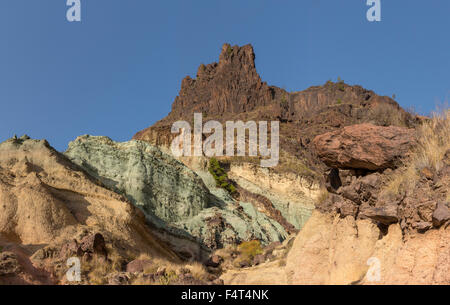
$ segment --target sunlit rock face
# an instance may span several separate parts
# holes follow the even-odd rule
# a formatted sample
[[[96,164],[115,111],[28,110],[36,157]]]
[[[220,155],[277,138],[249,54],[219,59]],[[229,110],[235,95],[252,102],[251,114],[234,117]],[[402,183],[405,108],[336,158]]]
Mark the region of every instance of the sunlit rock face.
[[[168,222],[174,222],[193,217],[208,206],[208,198],[209,192],[201,180],[195,173],[173,158],[155,147],[139,141],[133,141],[122,143],[117,143],[106,137],[81,136],[69,144],[66,154],[72,161],[83,167],[90,173],[102,181],[106,186],[126,195],[136,205],[142,208],[149,216]]]
[[[265,244],[275,241],[283,241],[288,235],[287,231],[275,220],[260,212],[251,203],[236,201],[225,191],[216,187],[214,179],[205,171],[198,174],[168,154],[148,143],[134,140],[122,143],[117,143],[106,137],[82,136],[71,142],[65,154],[68,158],[98,179],[108,188],[125,195],[134,204],[144,211],[150,223],[160,229],[160,237],[169,242],[177,250],[189,256],[201,256],[202,249],[214,249],[248,240],[259,239]]]

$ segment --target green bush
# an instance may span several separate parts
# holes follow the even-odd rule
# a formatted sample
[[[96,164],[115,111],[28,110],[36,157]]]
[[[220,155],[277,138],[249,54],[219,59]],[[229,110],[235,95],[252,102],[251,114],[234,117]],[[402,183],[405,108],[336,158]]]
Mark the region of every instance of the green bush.
[[[216,182],[216,186],[224,189],[228,191],[229,193],[233,194],[236,192],[236,188],[228,177],[225,171],[221,166],[218,160],[214,158],[210,159],[209,167],[209,171],[215,180]]]

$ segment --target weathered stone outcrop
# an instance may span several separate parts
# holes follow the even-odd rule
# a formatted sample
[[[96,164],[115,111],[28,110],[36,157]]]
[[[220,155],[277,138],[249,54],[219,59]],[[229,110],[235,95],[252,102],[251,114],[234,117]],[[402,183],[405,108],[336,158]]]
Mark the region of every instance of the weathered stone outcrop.
[[[37,283],[57,283],[61,278],[52,278],[53,274],[66,266],[67,255],[81,256],[85,253],[107,256],[105,244],[109,245],[111,250],[120,255],[147,253],[152,256],[163,257],[174,262],[179,262],[177,255],[161,242],[146,224],[144,214],[123,197],[101,186],[98,181],[54,149],[44,140],[32,140],[28,138],[8,140],[0,144],[0,247],[2,251],[14,253],[18,264],[14,265],[13,256],[3,257],[3,263],[15,270],[18,265],[21,271],[11,275],[0,276],[0,283],[14,283],[18,284]],[[81,252],[75,251],[71,252],[70,242],[75,239],[79,240]]]
[[[315,211],[305,226],[298,235],[287,257],[285,267],[277,261],[262,264],[258,266],[237,271],[230,270],[222,276],[225,284],[249,285],[272,284],[272,283],[302,285],[319,284],[341,284],[345,285],[356,284],[450,284],[450,228],[444,228],[428,231],[424,234],[416,234],[404,240],[399,224],[391,224],[385,236],[381,233],[378,227],[368,219],[362,220],[356,220],[351,216],[343,218],[336,214],[325,214]]]
[[[395,167],[399,160],[405,157],[414,142],[414,130],[412,129],[391,126],[387,127],[376,126],[371,124],[360,124],[345,127],[336,131],[326,133],[315,138],[313,142],[319,158],[328,166],[333,168],[377,170]]]
[[[105,137],[81,136],[69,144],[66,156],[79,165],[109,188],[123,194],[144,211],[151,224],[158,228],[160,237],[171,244],[182,256],[202,258],[209,249],[214,249],[252,239],[260,239],[264,243],[282,240],[287,236],[287,232],[278,222],[255,209],[251,203],[237,202],[225,191],[217,188],[211,175],[206,172],[196,173],[171,156],[163,152],[159,148],[142,141],[133,141],[122,143],[117,143]]]
[[[136,133],[132,139],[142,140],[160,146],[169,147],[172,140],[176,135],[171,133],[171,124],[181,119],[191,123],[195,112],[203,114],[204,120],[216,120],[223,123],[228,120],[257,121],[280,121],[280,162],[277,167],[281,172],[298,172],[305,168],[312,173],[323,167],[311,150],[311,143],[315,136],[350,125],[367,122],[382,126],[394,125],[401,126],[414,126],[415,118],[407,113],[394,101],[388,97],[379,96],[375,93],[360,86],[350,86],[341,81],[336,82],[329,81],[324,85],[311,87],[303,91],[291,92],[269,85],[262,81],[256,70],[254,49],[251,45],[235,46],[224,44],[221,51],[218,62],[199,66],[196,78],[187,77],[182,81],[180,92],[173,102],[171,111],[168,116],[159,121],[152,126]]]
[[[209,192],[199,177],[180,162],[153,146],[139,141],[133,141],[122,143],[117,143],[106,137],[82,136],[70,143],[65,155],[75,163],[81,166],[98,179],[107,187],[124,194],[137,206],[142,208],[146,213],[156,223],[160,220],[167,222],[175,222],[194,217],[202,210],[208,207]]]
[[[432,220],[433,224],[435,227],[439,227],[445,223],[446,221],[450,220],[450,208],[448,203],[440,202],[439,202],[436,207],[432,215]]]
[[[301,175],[287,172],[282,174],[270,169],[264,169],[257,165],[249,163],[232,163],[228,175],[232,179],[237,183],[240,188],[244,189],[243,195],[250,193],[248,197],[263,211],[269,215],[273,213],[274,217],[282,217],[286,222],[286,227],[291,225],[298,229],[302,227],[309,217],[314,207],[315,200],[318,196],[320,192],[320,184],[310,177],[305,177]]]
[[[145,225],[143,214],[122,196],[104,188],[97,184],[95,179],[88,175],[80,168],[50,146],[45,140],[17,139],[12,139],[0,144],[0,199],[2,203],[0,207],[0,234],[5,238],[11,241],[16,241],[26,244],[48,244],[62,241],[75,235],[85,229],[89,231],[98,228],[105,238],[127,244],[131,248],[139,248],[146,249],[152,253],[163,253],[169,257],[175,257],[171,252],[159,245],[155,238]]]
[[[397,223],[390,226],[386,235],[382,236],[378,228],[368,220],[356,220],[352,217],[341,218],[315,212],[306,226],[297,237],[287,259],[286,273],[292,284],[437,284],[450,284],[450,233],[449,228],[445,229],[429,231],[424,234],[417,234],[403,241],[402,231]],[[379,268],[379,279],[373,272]]]
[[[352,170],[332,169],[328,171],[326,187],[330,193],[317,207],[322,212],[338,212],[342,217],[351,216],[360,219],[368,218],[384,226],[388,226],[393,223],[399,223],[404,233],[412,231],[424,232],[433,228],[437,228],[450,222],[450,212],[448,206],[448,196],[450,188],[450,157],[445,155],[438,170],[434,170],[432,174],[427,175],[431,170],[425,167],[421,172],[421,176],[416,178],[415,173],[405,172],[402,167],[393,172],[390,168],[382,173],[376,172],[370,172],[351,169]],[[392,189],[387,188],[394,177],[398,179],[404,175],[403,179],[413,179],[414,183],[409,183],[408,188],[401,189],[397,186]]]

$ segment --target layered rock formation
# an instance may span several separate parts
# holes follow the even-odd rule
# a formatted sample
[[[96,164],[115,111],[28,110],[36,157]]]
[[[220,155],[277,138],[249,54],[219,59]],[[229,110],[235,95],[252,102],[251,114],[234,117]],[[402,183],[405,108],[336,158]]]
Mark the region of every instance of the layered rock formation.
[[[315,212],[297,237],[286,259],[286,266],[280,265],[279,261],[269,262],[256,267],[237,271],[232,270],[225,273],[222,278],[226,284],[246,285],[281,284],[306,285],[321,285],[338,284],[342,285],[359,284],[388,284],[392,285],[405,284],[411,285],[418,284],[450,284],[450,228],[429,231],[422,235],[417,235],[405,240],[399,225],[392,225],[386,235],[381,234],[376,225],[369,220],[356,220],[350,216],[345,218]]]
[[[450,284],[450,208],[449,204],[450,186],[450,149],[447,137],[450,132],[448,112],[417,129],[418,136],[412,136],[412,131],[404,129],[358,125],[316,137],[314,142],[323,161],[331,167],[326,176],[326,185],[330,193],[323,199],[306,224],[296,237],[293,245],[285,259],[271,260],[252,268],[237,270],[229,270],[222,275],[225,284],[271,284],[261,275],[269,274],[275,279],[271,283],[295,284]],[[366,135],[364,130],[355,131],[365,127],[371,132]],[[404,163],[392,162],[400,158]],[[391,137],[386,135],[395,130]],[[370,142],[374,148],[369,150]]]
[[[117,143],[106,137],[82,136],[70,143],[65,155],[73,162],[79,165],[102,182],[106,186],[120,193],[126,194],[135,205],[142,208],[154,223],[163,222],[176,222],[194,217],[202,210],[208,207],[210,194],[203,182],[196,174],[181,163],[157,148],[144,142],[134,141],[123,143]]]
[[[349,86],[340,80],[336,83],[330,81],[322,86],[312,87],[304,91],[290,92],[265,84],[256,71],[254,50],[250,44],[242,47],[224,44],[217,63],[199,66],[195,80],[189,76],[183,79],[179,94],[173,103],[170,114],[150,127],[135,134],[133,139],[145,141],[166,149],[171,146],[171,141],[177,135],[171,133],[172,123],[181,119],[191,123],[195,113],[202,113],[203,121],[216,120],[223,123],[227,121],[271,121],[275,120],[280,122],[280,162],[276,167],[263,170],[258,167],[259,159],[245,158],[218,158],[227,165],[229,177],[239,186],[240,195],[268,216],[277,219],[289,233],[293,226],[297,231],[305,224],[314,207],[314,201],[321,195],[322,173],[327,168],[318,158],[312,142],[315,136],[328,132],[335,131],[342,127],[360,123],[370,123],[379,126],[414,126],[418,119],[401,109],[397,103],[388,97],[382,97],[359,86]],[[368,160],[368,168],[373,169],[372,163],[380,160]],[[400,140],[407,142],[409,134]],[[397,130],[393,127],[391,134]]]
[[[157,227],[161,238],[170,242],[177,251],[187,257],[201,259],[209,249],[214,249],[252,239],[259,239],[264,243],[283,240],[287,235],[286,230],[275,220],[262,213],[246,202],[233,200],[224,190],[217,189],[209,173],[204,172],[202,178],[183,164],[154,146],[142,141],[132,141],[119,144],[105,137],[82,136],[70,143],[65,155],[75,163],[82,167],[109,188],[124,195],[145,212],[150,224]]]
[[[200,66],[195,80],[188,76],[183,80],[179,94],[172,105],[172,110],[169,115],[152,126],[135,134],[134,139],[146,141],[159,146],[170,147],[171,140],[176,136],[170,132],[172,123],[179,120],[192,121],[194,112],[201,112],[205,120],[216,120],[220,122],[241,120],[245,122],[251,120],[280,121],[280,163],[276,170],[297,172],[300,168],[310,172],[317,172],[318,168],[323,169],[321,163],[317,161],[310,145],[315,136],[349,125],[366,122],[384,126],[392,125],[401,126],[413,126],[417,119],[400,108],[398,104],[390,98],[380,96],[359,86],[350,86],[341,81],[335,83],[330,81],[322,86],[311,87],[306,90],[297,92],[289,92],[273,86],[269,86],[262,81],[256,70],[254,50],[250,44],[242,47],[224,44],[219,57],[219,62]]]
[[[134,253],[144,252],[157,257],[164,257],[170,260],[178,261],[177,256],[165,245],[160,242],[145,224],[144,214],[123,197],[101,186],[95,179],[54,149],[44,140],[32,140],[26,137],[22,139],[11,139],[0,144],[0,248],[5,252],[15,253],[6,260],[12,262],[15,256],[22,271],[13,276],[1,277],[1,281],[9,283],[47,283],[51,277],[45,270],[49,267],[61,266],[65,265],[65,258],[60,256],[62,245],[75,238],[81,239],[89,234],[100,233],[111,247],[123,254],[127,251]],[[30,259],[35,254],[36,262]],[[46,263],[47,258],[52,263]],[[59,259],[63,262],[56,263]]]
[[[77,257],[83,260],[83,283],[112,284],[191,284],[222,283],[217,277],[220,273],[225,284],[450,284],[450,167],[449,118],[431,121],[405,112],[390,98],[380,96],[359,86],[349,86],[340,80],[292,93],[263,83],[256,70],[254,50],[250,45],[241,47],[224,44],[218,62],[200,66],[195,79],[186,76],[169,115],[151,127],[137,133],[131,142],[117,143],[106,137],[81,136],[71,143],[65,154],[58,153],[46,142],[16,137],[0,144],[0,284],[44,284],[67,283],[64,274],[68,257]],[[191,122],[195,112],[203,112],[203,120],[232,121],[280,121],[280,162],[275,168],[261,168],[257,157],[221,157],[213,163],[207,157],[182,157],[176,160],[167,149],[175,135],[170,132],[172,122],[180,120]],[[210,164],[219,168],[222,176],[215,175]]]
[[[319,155],[323,161],[333,167],[327,175],[327,187],[330,192],[330,196],[317,207],[324,212],[336,211],[343,217],[350,216],[363,219],[370,218],[380,225],[387,226],[394,223],[399,223],[403,231],[417,230],[422,232],[434,227],[438,228],[449,219],[448,198],[450,187],[450,150],[440,158],[439,150],[445,151],[445,144],[441,144],[444,148],[435,146],[423,147],[423,150],[430,151],[434,159],[438,155],[440,167],[433,169],[425,165],[431,161],[426,158],[424,151],[418,152],[414,152],[413,147],[418,144],[413,130],[403,129],[395,127],[376,127],[364,125],[358,125],[345,128],[335,137],[329,133],[317,137],[314,141],[319,151]],[[406,168],[400,168],[393,172],[399,159],[403,159]],[[354,132],[359,137],[345,135],[358,129],[367,129],[370,133],[364,131]],[[395,179],[400,181],[405,180],[408,185],[403,188]],[[435,137],[439,138],[440,131],[436,129]],[[442,131],[448,135],[448,130]],[[342,142],[338,141],[343,138]],[[420,170],[419,174],[415,173]]]

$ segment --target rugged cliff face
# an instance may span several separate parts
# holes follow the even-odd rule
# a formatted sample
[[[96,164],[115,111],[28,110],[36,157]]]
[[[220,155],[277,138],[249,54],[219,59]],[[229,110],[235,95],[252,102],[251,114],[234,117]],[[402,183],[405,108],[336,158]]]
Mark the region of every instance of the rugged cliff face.
[[[102,242],[92,242],[97,245],[109,246],[109,253],[103,252],[106,248],[99,248],[103,254],[127,256],[143,252],[155,257],[163,257],[168,260],[179,261],[178,257],[165,245],[161,243],[146,225],[143,213],[123,197],[101,186],[98,181],[51,147],[45,140],[33,140],[26,137],[19,139],[11,139],[0,144],[0,246],[2,254],[0,260],[0,283],[55,283],[62,279],[55,275],[65,268],[68,251],[64,251],[65,245],[74,241],[84,241],[86,246],[77,253],[81,256],[94,254],[94,249],[88,247],[89,239],[98,233]]]
[[[272,282],[286,284],[450,284],[450,141],[449,110],[433,118],[414,130],[375,126],[366,124],[347,127],[337,132],[330,132],[316,137],[314,143],[323,161],[333,167],[327,172],[326,186],[329,192],[319,203],[316,209],[296,238],[288,254],[275,259],[266,254],[263,258],[264,263],[252,268],[237,270],[230,269],[221,276],[227,284],[271,284],[261,275],[268,274],[277,279]]]
[[[79,257],[83,263],[83,283],[220,284],[219,274],[226,284],[449,284],[450,280],[450,113],[447,109],[440,117],[424,118],[408,114],[394,101],[358,86],[349,86],[342,81],[332,82],[297,92],[290,92],[265,84],[256,72],[253,48],[249,45],[241,47],[224,44],[218,62],[199,66],[196,79],[186,78],[168,116],[151,127],[137,133],[131,141],[119,144],[106,137],[82,136],[71,142],[65,154],[55,151],[47,142],[16,137],[0,144],[0,283],[65,283],[66,260],[70,257]],[[222,157],[211,159],[204,156],[174,158],[168,148],[175,135],[170,132],[172,122],[179,120],[192,121],[194,112],[203,112],[203,120],[232,121],[280,121],[280,162],[275,168],[262,168],[258,157]]]
[[[440,229],[428,231],[424,234],[415,234],[405,239],[398,224],[390,225],[387,234],[382,234],[376,224],[368,219],[362,220],[356,220],[350,216],[343,218],[335,214],[324,214],[316,210],[298,235],[284,262],[277,260],[265,263],[255,267],[237,270],[231,270],[222,275],[225,284],[246,285],[269,285],[274,284],[315,285],[339,284],[343,285],[358,284],[448,284],[450,280],[450,228],[441,227]]]
[[[65,155],[73,162],[79,165],[109,188],[126,196],[131,202],[144,211],[150,224],[158,228],[158,235],[170,243],[175,250],[187,258],[202,259],[210,250],[259,238],[264,244],[284,240],[288,234],[281,224],[261,212],[250,203],[234,200],[225,190],[217,188],[214,180],[208,172],[200,170],[196,173],[183,164],[153,145],[140,141],[117,143],[106,137],[83,136],[70,143]]]
[[[195,79],[187,77],[183,80],[179,94],[172,105],[172,110],[169,115],[150,127],[137,133],[133,138],[146,141],[161,146],[169,147],[174,135],[170,131],[173,121],[184,120],[192,122],[194,112],[201,112],[205,120],[216,120],[221,122],[242,120],[267,121],[277,120],[281,122],[280,129],[280,164],[276,169],[284,171],[298,171],[301,167],[316,173],[323,165],[317,159],[310,145],[315,136],[350,125],[358,123],[369,122],[380,125],[414,126],[417,118],[407,113],[392,99],[380,96],[359,86],[350,86],[341,81],[335,83],[330,81],[323,85],[309,88],[303,91],[289,92],[273,86],[269,86],[262,81],[256,70],[254,50],[250,44],[241,47],[224,44],[219,57],[219,62],[200,66]]]
[[[194,217],[202,210],[208,207],[210,194],[203,182],[196,174],[181,163],[157,148],[144,142],[134,141],[123,143],[117,143],[106,137],[82,136],[70,143],[65,155],[75,163],[84,168],[108,187],[128,196],[135,205],[142,208],[154,223],[163,222],[176,222]]]
[[[169,115],[150,127],[137,133],[133,138],[154,144],[169,152],[171,141],[177,135],[170,132],[172,123],[179,120],[193,121],[194,113],[202,113],[203,121],[216,120],[223,123],[227,121],[271,121],[275,120],[280,122],[280,162],[275,168],[263,169],[258,167],[260,159],[248,157],[218,158],[227,169],[228,175],[236,185],[242,201],[250,201],[253,206],[282,225],[289,233],[299,229],[304,225],[314,208],[316,202],[323,193],[324,177],[323,173],[328,168],[320,161],[312,141],[315,136],[332,131],[338,132],[340,128],[359,123],[369,123],[379,126],[387,126],[391,125],[413,127],[418,123],[419,119],[403,110],[396,102],[389,98],[380,96],[359,86],[349,86],[341,80],[335,83],[330,81],[322,86],[311,87],[304,91],[290,92],[268,85],[262,81],[256,70],[254,50],[250,44],[242,47],[223,44],[218,63],[199,66],[196,79],[187,77],[183,80],[179,94],[172,105],[172,110]],[[190,166],[183,158],[179,160]]]

